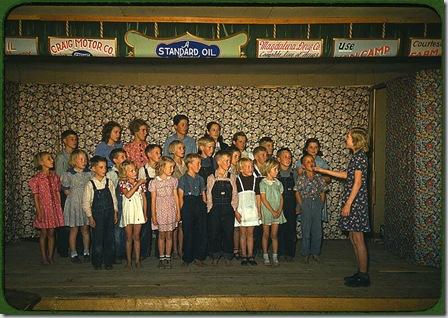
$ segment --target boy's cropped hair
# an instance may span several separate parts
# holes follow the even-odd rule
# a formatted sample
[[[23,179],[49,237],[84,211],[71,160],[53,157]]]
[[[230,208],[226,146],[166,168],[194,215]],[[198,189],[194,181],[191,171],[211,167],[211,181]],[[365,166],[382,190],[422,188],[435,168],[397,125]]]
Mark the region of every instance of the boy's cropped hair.
[[[120,124],[114,121],[109,121],[103,126],[102,133],[102,141],[106,143],[109,141],[113,128],[118,127],[121,131],[121,127]]]
[[[159,148],[160,152],[162,152],[162,147],[160,145],[156,144],[148,144],[145,149],[144,151],[146,155],[147,154],[153,150],[153,149],[158,148]]]
[[[282,152],[286,152],[285,151],[290,153],[292,156],[292,151],[287,147],[283,147],[279,149],[278,149],[276,153],[277,156],[279,156]]]
[[[265,147],[261,146],[256,146],[258,147],[255,147],[253,151],[253,155],[255,156],[259,153],[262,152],[266,152],[267,154],[267,149]]]
[[[236,133],[235,133],[232,138],[232,141],[237,141],[238,137],[245,137],[247,141],[247,137],[245,133],[241,131],[240,131]]]
[[[259,145],[261,146],[266,143],[273,143],[273,142],[272,138],[268,136],[266,136],[262,137],[259,141]]]
[[[204,136],[198,139],[198,150],[201,147],[203,147],[211,143],[215,144],[215,141],[212,137],[208,136]]]
[[[191,153],[187,155],[185,159],[186,166],[188,167],[189,164],[193,162],[193,160],[198,159],[196,160],[200,160],[202,159],[200,155],[195,153]]]
[[[300,160],[301,163],[303,164],[303,163],[306,158],[307,157],[311,157],[313,160],[314,162],[314,157],[313,156],[309,154],[306,154],[302,156]]]
[[[230,152],[229,152],[226,150],[221,150],[217,152],[215,156],[215,160],[218,162],[223,158],[221,157],[228,156],[230,159],[231,155]]]
[[[181,120],[186,120],[188,124],[189,122],[189,120],[187,116],[183,114],[178,114],[173,117],[173,125],[177,125],[179,124]]]
[[[122,148],[116,148],[112,150],[109,155],[109,159],[112,161],[116,158],[117,158],[120,153],[126,153],[126,151]]]
[[[145,120],[136,118],[138,119],[134,119],[130,122],[128,127],[132,135],[139,131],[140,127],[143,126],[149,127]]]
[[[96,155],[91,158],[90,163],[91,168],[97,166],[100,162],[104,162],[107,166],[107,161],[105,157],[97,155]]]
[[[71,135],[73,135],[77,137],[78,137],[77,133],[74,131],[70,129],[66,130],[61,133],[61,140],[63,140],[67,137]]]
[[[184,145],[185,144],[181,141],[179,140],[176,140],[172,141],[169,145],[169,153],[174,154],[174,153],[176,146],[180,145]]]

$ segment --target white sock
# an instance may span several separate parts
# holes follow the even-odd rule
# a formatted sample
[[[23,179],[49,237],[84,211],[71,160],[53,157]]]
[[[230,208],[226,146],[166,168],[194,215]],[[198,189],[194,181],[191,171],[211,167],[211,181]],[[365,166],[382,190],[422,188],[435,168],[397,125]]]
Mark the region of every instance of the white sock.
[[[273,261],[278,261],[278,254],[272,254]]]
[[[263,254],[263,258],[266,260],[269,260],[269,255],[267,254]]]

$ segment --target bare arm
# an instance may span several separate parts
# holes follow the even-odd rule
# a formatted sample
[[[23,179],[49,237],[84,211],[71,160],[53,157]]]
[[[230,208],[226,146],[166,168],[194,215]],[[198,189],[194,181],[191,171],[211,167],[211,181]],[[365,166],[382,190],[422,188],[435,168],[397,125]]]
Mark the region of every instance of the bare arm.
[[[133,187],[129,190],[122,188],[121,190],[124,196],[129,199],[129,198],[133,197],[132,196],[139,187],[140,185],[145,183],[145,180],[139,180],[132,186]]]
[[[142,194],[143,204],[143,210],[145,219],[145,223],[147,220],[147,203],[146,196],[143,192]]]
[[[43,215],[40,203],[40,200],[37,193],[33,195],[34,199],[34,203],[35,203],[37,219],[40,220],[41,220]]]
[[[259,194],[257,195],[256,196],[256,205],[259,218],[260,219],[262,218],[261,211],[261,199]]]
[[[301,212],[302,198],[300,192],[296,191],[295,194],[296,201],[297,203],[296,214],[300,214]]]
[[[314,166],[314,171],[315,171],[322,174],[327,174],[327,175],[342,179],[346,179],[347,177],[347,172],[345,171],[335,171],[321,168],[316,166],[315,168]]]
[[[175,196],[176,210],[176,221],[179,222],[181,218],[180,209],[180,205],[179,198],[177,190],[177,188],[174,188],[173,192],[174,198]]]
[[[152,222],[153,224],[157,225],[156,207],[156,190],[152,192],[151,193],[151,204]]]
[[[355,170],[354,179],[354,183],[352,189],[348,198],[343,207],[341,214],[343,216],[349,216],[352,204],[361,187],[362,181],[362,171],[360,170]]]
[[[261,202],[274,216],[276,215],[276,211],[272,208],[269,202],[266,198],[266,194],[265,192],[261,192],[260,195]]]
[[[203,191],[202,194],[202,198],[204,203],[207,204],[207,199],[205,191]]]
[[[184,202],[184,197],[183,199],[184,193],[184,191],[180,188],[177,189],[179,201],[179,209],[182,209]]]

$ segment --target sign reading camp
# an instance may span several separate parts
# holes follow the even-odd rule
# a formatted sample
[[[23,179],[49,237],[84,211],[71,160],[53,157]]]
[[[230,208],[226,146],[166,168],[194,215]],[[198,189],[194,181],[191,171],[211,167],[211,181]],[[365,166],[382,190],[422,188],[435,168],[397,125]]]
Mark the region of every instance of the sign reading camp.
[[[333,57],[393,57],[398,55],[398,52],[400,40],[398,39],[389,40],[385,39],[372,40],[338,39],[333,39],[334,43],[333,48]]]
[[[242,47],[246,45],[248,38],[247,34],[244,32],[237,33],[221,39],[206,39],[194,36],[188,32],[181,36],[174,38],[164,38],[150,37],[134,30],[129,30],[125,35],[125,41],[132,51],[131,56],[138,57],[173,58],[239,58],[242,54]]]

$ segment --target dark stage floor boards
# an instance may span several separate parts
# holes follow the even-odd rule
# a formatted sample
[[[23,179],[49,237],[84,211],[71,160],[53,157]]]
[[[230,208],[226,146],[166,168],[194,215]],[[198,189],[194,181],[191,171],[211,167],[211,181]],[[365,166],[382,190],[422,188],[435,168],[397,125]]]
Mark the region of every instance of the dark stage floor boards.
[[[233,260],[230,266],[223,265],[200,267],[193,265],[184,268],[179,259],[173,261],[173,269],[157,269],[158,260],[154,257],[145,259],[140,270],[125,270],[122,265],[114,265],[113,270],[95,271],[90,263],[72,264],[69,259],[57,257],[54,265],[40,265],[38,243],[33,241],[23,241],[5,245],[5,289],[9,303],[21,308],[17,303],[17,295],[35,295],[39,301],[32,310],[95,311],[99,310],[172,312],[193,311],[225,311],[238,312],[242,311],[293,312],[386,311],[413,311],[427,309],[440,300],[442,282],[440,269],[411,264],[385,251],[381,243],[369,243],[371,287],[365,288],[350,288],[343,285],[343,277],[352,274],[355,269],[351,246],[348,240],[326,240],[323,244],[321,262],[305,264],[300,256],[292,262],[285,262],[276,267],[263,266],[261,257],[257,257],[258,266],[242,267],[239,261]]]

